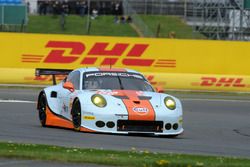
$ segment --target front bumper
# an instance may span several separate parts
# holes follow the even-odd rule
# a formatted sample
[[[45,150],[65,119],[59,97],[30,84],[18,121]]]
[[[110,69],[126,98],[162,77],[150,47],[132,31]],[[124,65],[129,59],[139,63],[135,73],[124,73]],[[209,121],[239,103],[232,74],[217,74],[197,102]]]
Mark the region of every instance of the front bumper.
[[[96,132],[111,133],[123,134],[134,133],[142,133],[146,134],[163,135],[178,135],[182,133],[183,133],[182,120],[182,116],[169,117],[165,116],[162,120],[150,121],[145,121],[129,120],[127,115],[118,115],[114,114],[104,115],[103,114],[99,115],[95,114],[89,115],[91,113],[86,113],[88,114],[83,114],[82,119],[82,127],[89,129]]]

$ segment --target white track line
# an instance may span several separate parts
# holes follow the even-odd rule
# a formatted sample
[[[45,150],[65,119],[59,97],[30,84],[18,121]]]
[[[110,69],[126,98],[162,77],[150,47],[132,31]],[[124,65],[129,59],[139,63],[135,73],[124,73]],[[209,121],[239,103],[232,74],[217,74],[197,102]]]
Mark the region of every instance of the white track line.
[[[19,100],[6,100],[0,99],[0,103],[33,103],[31,104],[36,103],[35,101],[31,101]]]

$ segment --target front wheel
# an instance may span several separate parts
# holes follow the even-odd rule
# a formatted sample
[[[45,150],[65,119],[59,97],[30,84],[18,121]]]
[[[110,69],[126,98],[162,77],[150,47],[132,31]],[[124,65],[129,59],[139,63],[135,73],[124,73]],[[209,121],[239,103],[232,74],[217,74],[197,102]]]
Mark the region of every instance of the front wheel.
[[[81,123],[81,108],[80,103],[78,99],[77,98],[73,104],[71,114],[72,112],[72,118],[73,126],[75,131],[80,131]]]
[[[42,126],[45,127],[46,125],[46,117],[47,119],[46,111],[46,107],[47,103],[45,94],[43,92],[39,97],[38,103],[38,107],[39,119]]]

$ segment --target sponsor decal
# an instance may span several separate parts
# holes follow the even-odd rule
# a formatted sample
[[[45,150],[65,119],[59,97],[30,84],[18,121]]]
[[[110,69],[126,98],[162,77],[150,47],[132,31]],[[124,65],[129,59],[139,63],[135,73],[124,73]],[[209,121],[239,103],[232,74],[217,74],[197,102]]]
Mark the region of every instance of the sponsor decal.
[[[149,111],[149,109],[145,107],[133,107],[132,110],[138,114],[141,115],[146,115]]]
[[[126,73],[122,73],[118,72],[120,73],[114,72],[94,72],[92,73],[88,73],[86,74],[86,78],[91,77],[103,77],[107,76],[116,77],[129,77],[134,78],[143,79],[143,76],[142,76],[138,74]]]
[[[246,87],[250,87],[250,85],[245,84],[243,80],[243,78],[226,77],[201,77],[201,81],[197,83],[192,83],[193,86],[210,87],[239,87],[237,88],[242,87],[240,88]]]
[[[183,117],[179,117],[179,121],[178,119],[179,124],[183,124]]]
[[[119,92],[113,91],[106,90],[108,91],[103,90],[101,91],[97,91],[96,94],[107,95],[117,95],[118,93]]]
[[[99,42],[94,43],[90,48],[87,48],[85,44],[81,42],[73,41],[54,41],[50,40],[45,45],[45,49],[50,49],[47,55],[35,55],[31,53],[23,54],[21,58],[21,62],[26,63],[35,63],[58,64],[65,64],[76,63],[74,62],[80,63],[77,65],[96,66],[101,66],[110,65],[115,66],[118,61],[122,63],[122,65],[127,66],[153,67],[166,68],[176,68],[176,60],[172,59],[146,59],[142,57],[150,45],[148,44],[136,43],[138,44],[121,43]]]
[[[70,102],[69,107],[71,111],[73,104],[73,99],[70,99]]]
[[[82,119],[87,120],[95,120],[95,116],[88,116],[86,115],[82,117],[84,118]]]
[[[67,107],[69,106],[67,106],[63,103],[62,109],[64,110],[62,111],[67,113],[69,108]]]
[[[85,112],[85,114],[91,115],[95,115],[94,114],[93,112]]]

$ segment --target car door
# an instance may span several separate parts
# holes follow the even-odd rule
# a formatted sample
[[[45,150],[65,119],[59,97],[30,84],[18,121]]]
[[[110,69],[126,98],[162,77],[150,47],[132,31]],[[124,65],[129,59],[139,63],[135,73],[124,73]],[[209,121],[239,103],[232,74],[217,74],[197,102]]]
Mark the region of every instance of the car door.
[[[80,71],[72,71],[68,76],[66,81],[69,82],[71,82],[74,86],[75,90],[76,91],[72,92],[66,89],[63,90],[61,95],[62,105],[62,110],[61,115],[69,119],[71,119],[71,113],[72,104],[74,99],[77,95],[80,89]]]

